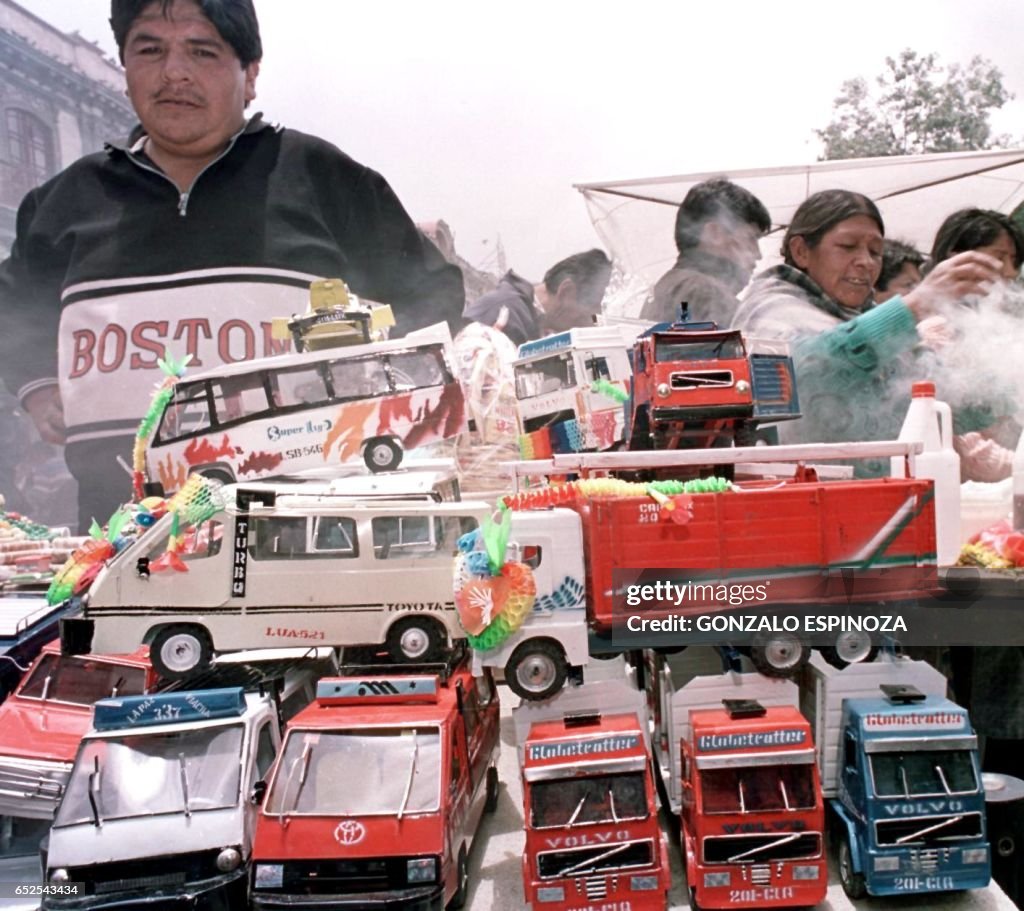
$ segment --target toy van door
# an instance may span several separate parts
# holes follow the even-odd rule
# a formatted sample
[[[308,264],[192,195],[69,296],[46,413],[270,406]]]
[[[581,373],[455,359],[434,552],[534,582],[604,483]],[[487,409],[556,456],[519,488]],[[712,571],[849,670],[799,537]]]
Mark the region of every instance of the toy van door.
[[[499,741],[499,705],[497,692],[490,669],[485,669],[482,676],[474,677],[472,683],[463,695],[463,717],[469,757],[471,785],[474,793],[487,771]]]

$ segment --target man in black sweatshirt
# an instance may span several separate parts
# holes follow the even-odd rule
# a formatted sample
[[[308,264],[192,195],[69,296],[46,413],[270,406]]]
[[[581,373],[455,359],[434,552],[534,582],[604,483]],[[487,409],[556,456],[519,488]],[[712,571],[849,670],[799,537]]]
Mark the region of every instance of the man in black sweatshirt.
[[[463,304],[462,276],[416,228],[385,179],[321,139],[246,116],[245,109],[253,99],[262,51],[253,0],[112,0],[111,22],[125,69],[129,97],[141,123],[125,143],[83,158],[26,196],[18,211],[16,239],[9,259],[0,266],[0,372],[47,442],[66,442],[66,460],[79,485],[79,522],[102,521],[131,494],[129,476],[117,463],[117,455],[130,460],[133,434],[162,375],[156,360],[166,353],[176,359],[191,355],[191,368],[201,368],[278,353],[282,349],[271,338],[271,319],[306,310],[311,280],[340,275],[358,295],[393,304],[401,333],[443,320],[458,328]]]

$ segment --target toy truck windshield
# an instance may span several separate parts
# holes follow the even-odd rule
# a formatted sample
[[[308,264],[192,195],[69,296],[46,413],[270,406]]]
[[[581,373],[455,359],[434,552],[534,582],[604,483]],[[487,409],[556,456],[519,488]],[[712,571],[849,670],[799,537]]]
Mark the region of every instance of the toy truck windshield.
[[[240,764],[243,724],[231,724],[165,732],[151,732],[118,737],[90,738],[84,742],[55,821],[55,827],[166,814],[187,814],[235,807],[239,805]]]
[[[590,824],[618,823],[626,820],[645,819],[649,816],[643,772],[573,778],[560,778],[534,782],[531,786],[531,825],[535,828],[567,828]]]
[[[814,809],[816,802],[812,765],[730,767],[703,770],[700,780],[704,813],[710,814],[771,812]]]
[[[437,727],[373,728],[338,731],[293,730],[288,735],[265,801],[265,815],[335,815],[346,816],[391,815],[437,812],[440,805],[441,764],[441,736]]]
[[[684,362],[688,361],[742,359],[746,357],[746,352],[742,337],[737,334],[736,336],[690,339],[682,339],[675,335],[657,337],[655,343],[655,360],[660,363],[669,362]]]
[[[576,387],[577,383],[571,352],[564,352],[515,366],[516,396],[520,401],[563,389]]]
[[[927,750],[907,752],[878,752],[870,755],[870,766],[876,796],[904,798],[978,793],[978,785],[971,754],[967,749],[961,750]]]
[[[87,656],[81,657],[47,654],[40,659],[20,690],[19,697],[90,706],[98,700],[113,696],[132,696],[144,694],[146,686],[146,673],[144,668],[98,661]]]

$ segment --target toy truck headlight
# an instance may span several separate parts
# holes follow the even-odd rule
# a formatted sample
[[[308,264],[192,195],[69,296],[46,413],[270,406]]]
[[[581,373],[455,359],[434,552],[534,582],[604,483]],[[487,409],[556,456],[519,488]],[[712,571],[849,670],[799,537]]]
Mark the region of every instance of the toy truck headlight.
[[[873,859],[873,868],[875,872],[895,872],[899,870],[900,864],[900,857],[895,855],[893,856],[878,856]]]
[[[820,875],[820,868],[816,865],[795,865],[792,870],[792,874],[794,881],[803,881],[818,880]]]
[[[563,886],[546,886],[544,887],[539,887],[537,891],[537,899],[538,903],[557,902],[563,902],[565,899],[565,891]]]
[[[253,885],[255,889],[280,888],[283,886],[283,864],[256,864],[254,871]]]
[[[988,860],[988,850],[984,847],[966,848],[962,850],[962,862],[966,864],[971,864],[986,863]]]
[[[727,887],[731,885],[731,874],[726,870],[721,872],[709,872],[704,874],[704,888],[723,887]]]
[[[411,859],[407,861],[407,883],[411,884],[416,883],[430,883],[435,881],[437,877],[437,867],[436,858],[432,857],[422,858]]]
[[[735,391],[740,394],[746,394],[750,392],[751,388],[750,384],[745,380],[741,380],[736,381],[735,387]]]
[[[653,875],[630,876],[630,889],[634,891],[653,891],[658,889],[658,877]]]
[[[56,883],[61,883],[66,882],[70,879],[68,870],[65,868],[55,868],[50,874],[50,881]]]
[[[240,851],[234,847],[228,847],[221,850],[216,859],[216,865],[218,870],[223,873],[228,873],[234,871],[240,866],[242,859]]]
[[[666,398],[670,396],[671,392],[671,388],[668,384],[664,383],[657,384],[656,391],[657,395],[662,398]]]

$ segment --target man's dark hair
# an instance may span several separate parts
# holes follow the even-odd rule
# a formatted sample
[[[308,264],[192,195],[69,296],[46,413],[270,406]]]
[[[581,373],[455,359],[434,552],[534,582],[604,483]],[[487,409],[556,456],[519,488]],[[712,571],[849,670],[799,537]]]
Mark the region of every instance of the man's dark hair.
[[[791,239],[801,236],[809,249],[815,249],[830,230],[846,219],[861,215],[865,215],[874,221],[883,237],[885,232],[883,219],[875,203],[863,194],[845,190],[835,189],[820,191],[811,195],[796,209],[782,242],[781,252],[786,264],[796,268],[790,249]]]
[[[1001,232],[1006,231],[1015,247],[1015,264],[1019,270],[1024,261],[1024,238],[1018,225],[1008,216],[996,211],[969,208],[955,212],[946,218],[936,234],[931,256],[933,266],[958,253],[974,250],[997,241]]]
[[[925,258],[923,254],[910,244],[896,239],[886,239],[884,242],[881,271],[875,285],[876,291],[885,292],[888,288],[889,284],[902,270],[905,265],[909,264],[919,268],[923,265]]]
[[[203,13],[208,18],[222,38],[233,48],[243,67],[262,58],[262,47],[257,17],[252,0],[195,0]],[[123,65],[126,38],[133,23],[148,6],[159,3],[163,16],[168,17],[175,0],[112,0],[110,22],[118,48],[120,59]]]
[[[763,203],[750,191],[724,178],[716,178],[693,185],[677,210],[675,226],[675,241],[679,253],[698,246],[704,226],[715,221],[737,221],[756,227],[761,234],[767,233],[771,226],[770,215]]]
[[[563,281],[568,278],[572,279],[577,289],[577,299],[582,306],[595,312],[599,309],[613,264],[602,250],[595,248],[588,251],[570,256],[553,265],[544,275],[543,282],[548,292],[554,296]]]

